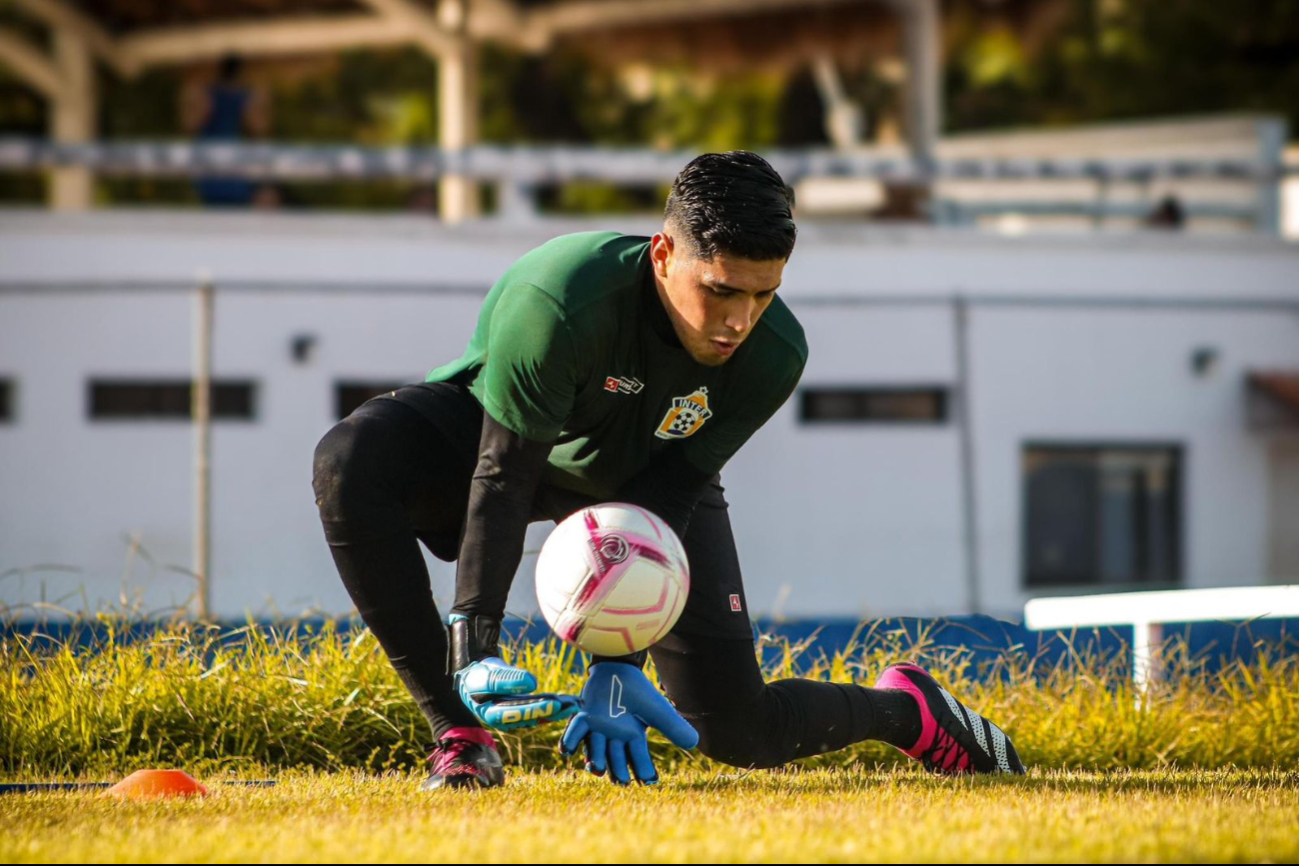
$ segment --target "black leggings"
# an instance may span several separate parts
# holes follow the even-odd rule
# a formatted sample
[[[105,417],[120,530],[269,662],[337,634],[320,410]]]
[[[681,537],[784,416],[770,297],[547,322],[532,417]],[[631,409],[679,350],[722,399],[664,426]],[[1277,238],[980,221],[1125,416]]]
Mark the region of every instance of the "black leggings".
[[[327,432],[315,451],[314,488],[325,535],[343,582],[357,608],[430,723],[435,739],[451,728],[478,724],[453,689],[445,629],[434,601],[420,543],[445,562],[455,560],[476,456],[481,409],[468,390],[456,385],[416,385],[368,402]],[[679,711],[699,729],[703,754],[739,767],[775,767],[794,759],[834,750],[864,739],[881,739],[908,747],[919,737],[919,715],[911,698],[902,693],[799,680],[764,683],[754,651],[737,556],[722,488],[716,482],[697,508],[683,542],[691,564],[692,586],[686,609],[674,630],[650,650],[664,689]],[[534,504],[534,519],[557,520],[590,501],[543,485]]]

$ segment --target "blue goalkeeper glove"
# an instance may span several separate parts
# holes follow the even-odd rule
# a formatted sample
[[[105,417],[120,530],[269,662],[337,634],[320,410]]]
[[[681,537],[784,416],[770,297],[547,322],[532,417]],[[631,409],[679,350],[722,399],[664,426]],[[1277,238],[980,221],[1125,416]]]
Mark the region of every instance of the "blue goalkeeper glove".
[[[580,744],[584,744],[588,771],[601,776],[608,770],[612,782],[623,785],[630,784],[632,771],[642,784],[655,784],[659,779],[648,748],[647,728],[656,728],[681,749],[692,749],[698,744],[698,733],[651,683],[637,666],[625,662],[603,661],[592,665],[582,695],[583,709],[571,718],[561,739],[560,748],[562,754],[574,754]]]
[[[500,656],[499,645],[500,621],[490,617],[453,614],[450,618],[450,640],[455,686],[462,701],[485,726],[503,731],[510,731],[570,718],[581,708],[577,696],[551,693],[536,693],[538,684],[534,675],[523,669],[506,664]]]

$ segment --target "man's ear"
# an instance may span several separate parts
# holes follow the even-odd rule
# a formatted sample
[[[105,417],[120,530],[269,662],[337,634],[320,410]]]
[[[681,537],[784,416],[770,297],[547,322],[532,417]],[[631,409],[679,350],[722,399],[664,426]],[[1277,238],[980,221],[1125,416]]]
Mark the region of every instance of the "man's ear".
[[[652,265],[657,276],[661,278],[666,278],[668,269],[676,252],[673,238],[664,232],[660,232],[653,237],[651,243],[651,257]]]

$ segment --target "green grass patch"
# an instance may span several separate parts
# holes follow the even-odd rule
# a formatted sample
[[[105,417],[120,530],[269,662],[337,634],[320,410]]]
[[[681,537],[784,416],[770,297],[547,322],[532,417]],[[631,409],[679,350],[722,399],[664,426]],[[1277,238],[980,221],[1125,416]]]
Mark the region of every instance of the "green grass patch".
[[[416,767],[428,750],[428,729],[369,631],[334,628],[268,629],[252,626],[232,630],[184,620],[158,625],[142,638],[126,639],[129,617],[99,617],[100,634],[90,649],[36,635],[0,637],[0,773],[81,777],[158,766],[179,766],[197,774],[294,767],[378,772]],[[1029,766],[1094,770],[1175,768],[1299,768],[1299,658],[1290,646],[1255,645],[1252,658],[1211,670],[1172,639],[1163,648],[1166,676],[1143,696],[1133,690],[1127,656],[1073,653],[1052,666],[1020,649],[1008,650],[993,662],[976,666],[969,650],[934,647],[925,631],[917,636],[884,623],[863,630],[849,646],[832,656],[812,654],[808,644],[778,643],[767,677],[804,676],[869,684],[885,665],[917,659],[966,702],[1004,726]],[[538,674],[543,690],[580,691],[582,663],[571,648],[553,639],[508,647],[507,656]],[[502,737],[507,764],[552,771],[566,766],[556,751],[559,725]],[[868,743],[801,763],[806,768],[894,765],[908,760],[882,744]],[[661,770],[715,772],[725,769],[654,738],[653,747]]]

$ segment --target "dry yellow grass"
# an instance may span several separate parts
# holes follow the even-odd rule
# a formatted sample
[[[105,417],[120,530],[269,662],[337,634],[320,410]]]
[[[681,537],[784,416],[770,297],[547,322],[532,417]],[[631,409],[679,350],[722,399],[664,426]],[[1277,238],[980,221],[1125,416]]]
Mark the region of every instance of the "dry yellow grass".
[[[1093,772],[1035,771],[1027,778],[950,780],[911,771],[853,769],[733,774],[688,770],[669,775],[659,787],[622,789],[579,772],[514,771],[504,790],[420,793],[417,776],[287,771],[273,789],[214,786],[211,798],[190,802],[118,803],[98,793],[23,794],[0,797],[0,862],[496,862],[919,862],[964,861],[1072,862],[1296,861],[1299,855],[1299,774],[1277,770]]]

